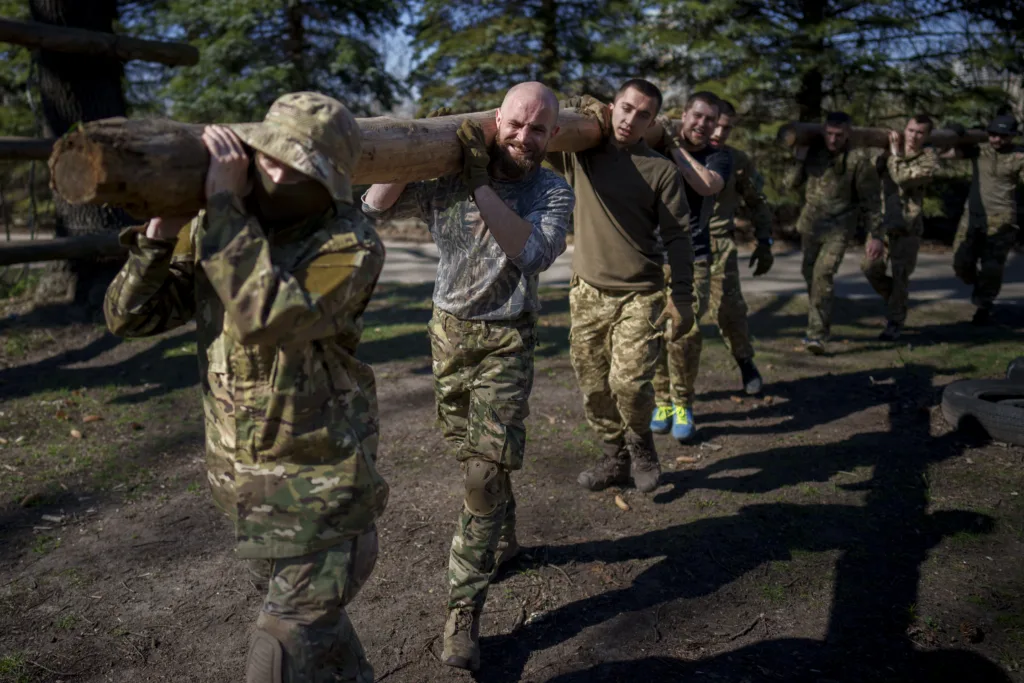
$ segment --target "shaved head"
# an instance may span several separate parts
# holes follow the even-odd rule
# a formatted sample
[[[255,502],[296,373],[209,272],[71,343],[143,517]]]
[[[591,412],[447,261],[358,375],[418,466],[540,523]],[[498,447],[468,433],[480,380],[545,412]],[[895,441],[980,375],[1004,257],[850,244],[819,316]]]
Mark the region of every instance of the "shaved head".
[[[498,176],[513,180],[520,179],[538,169],[546,152],[548,143],[558,130],[558,100],[550,89],[538,82],[524,82],[510,88],[495,115],[497,131],[492,148],[492,167]]]
[[[553,128],[557,119],[559,108],[558,100],[554,93],[546,86],[539,82],[524,82],[511,87],[507,92],[500,109],[507,116],[511,109],[521,107],[532,109],[536,108],[544,110],[552,116],[550,124]]]

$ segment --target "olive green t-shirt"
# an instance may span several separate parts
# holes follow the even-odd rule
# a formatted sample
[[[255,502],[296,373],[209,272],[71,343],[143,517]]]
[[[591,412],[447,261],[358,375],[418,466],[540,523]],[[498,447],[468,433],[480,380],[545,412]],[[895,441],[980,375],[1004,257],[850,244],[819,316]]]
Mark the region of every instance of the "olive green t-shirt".
[[[682,179],[674,163],[652,150],[642,140],[631,147],[619,148],[609,141],[583,152],[548,154],[548,161],[566,178],[575,192],[573,269],[577,276],[594,288],[618,291],[656,291],[664,286],[663,266],[666,253],[673,275],[673,298],[677,305],[692,303],[693,250],[689,230],[689,211]],[[662,252],[657,233],[658,227],[664,247]]]

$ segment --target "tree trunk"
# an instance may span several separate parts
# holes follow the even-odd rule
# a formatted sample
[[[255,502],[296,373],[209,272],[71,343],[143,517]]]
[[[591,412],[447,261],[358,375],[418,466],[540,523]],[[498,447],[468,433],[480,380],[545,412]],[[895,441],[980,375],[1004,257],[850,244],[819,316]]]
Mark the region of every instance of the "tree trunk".
[[[824,124],[820,123],[792,122],[780,128],[777,137],[777,142],[785,147],[808,146],[824,138]],[[926,140],[926,143],[941,148],[984,143],[987,139],[987,134],[984,130],[972,129],[967,131],[963,137],[948,129],[935,129]],[[865,147],[888,148],[890,129],[877,127],[851,127],[850,144],[854,147]]]
[[[126,208],[137,220],[157,216],[195,214],[205,203],[203,188],[209,158],[200,139],[202,126],[165,120],[134,120],[114,119],[89,123],[58,142],[50,159],[51,187],[68,202],[108,205]],[[494,110],[470,114],[414,120],[400,120],[384,117],[357,119],[362,135],[362,155],[353,175],[353,184],[412,182],[459,172],[463,156],[455,132],[467,116],[479,123],[490,141],[496,133]],[[549,144],[549,151],[581,151],[597,145],[601,138],[597,122],[566,109],[559,114],[559,132]],[[654,124],[645,136],[652,146],[661,141],[661,125]]]
[[[805,122],[819,122],[822,116],[822,103],[824,95],[824,75],[820,65],[825,53],[825,44],[821,38],[811,38],[811,34],[817,34],[825,20],[825,0],[803,0],[801,21],[799,22],[800,32],[799,39],[793,42],[800,46],[799,52],[802,59],[809,61],[812,66],[801,75],[801,81],[796,97],[799,120]]]
[[[547,84],[553,90],[558,92],[561,88],[561,60],[559,59],[557,13],[558,9],[556,0],[542,0],[537,16],[543,27],[541,39],[541,50],[539,56],[540,76],[539,80]]]
[[[36,54],[46,135],[59,138],[75,123],[125,115],[125,102],[122,89],[123,65],[116,58],[90,55],[77,55],[42,50]],[[52,273],[40,288],[40,298],[58,297],[69,298],[91,315],[99,312],[106,287],[121,265],[118,258],[70,260],[62,273]],[[115,0],[29,0],[32,20],[53,25],[74,27],[110,33],[117,13]],[[73,206],[55,196],[56,234],[61,237],[96,233],[115,232],[128,223],[127,216],[120,210],[91,205]]]

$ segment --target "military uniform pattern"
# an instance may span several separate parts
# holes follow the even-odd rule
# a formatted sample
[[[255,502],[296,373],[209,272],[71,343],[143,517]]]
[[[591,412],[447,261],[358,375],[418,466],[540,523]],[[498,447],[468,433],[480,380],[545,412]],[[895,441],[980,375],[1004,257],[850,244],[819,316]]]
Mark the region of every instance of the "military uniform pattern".
[[[667,407],[674,405],[692,408],[695,395],[695,384],[699,371],[700,357],[703,345],[703,337],[699,322],[708,309],[711,283],[714,277],[711,264],[706,261],[694,263],[694,301],[693,305],[694,321],[693,328],[678,340],[672,341],[672,321],[667,322],[654,380],[655,398],[656,405]],[[666,280],[670,279],[669,268],[666,264]]]
[[[566,182],[551,170],[543,168],[520,182],[491,181],[492,188],[517,214],[532,224],[533,229],[522,252],[509,258],[491,235],[469,190],[458,175],[409,185],[394,206],[382,212],[363,202],[363,210],[367,215],[383,220],[417,217],[427,222],[440,256],[433,298],[436,307],[465,320],[512,320],[524,313],[539,311],[538,274],[552,265],[557,257],[565,251],[565,238],[575,201],[572,190]]]
[[[128,229],[122,236],[132,253],[106,294],[105,313],[109,329],[122,337],[159,334],[196,318],[199,362],[205,410],[208,479],[216,503],[234,521],[239,557],[279,557],[301,556],[336,545],[369,527],[385,508],[389,489],[375,468],[379,427],[373,370],[353,356],[362,331],[362,315],[383,264],[383,247],[371,224],[350,205],[339,204],[324,215],[266,237],[257,220],[226,193],[212,198],[206,211],[182,231],[178,243],[150,240]]]
[[[266,594],[256,626],[272,635],[284,646],[282,682],[337,683],[374,683],[373,671],[345,609],[372,573],[378,554],[377,532],[372,530],[331,548],[300,557],[250,561],[254,579],[266,585]]]
[[[1019,228],[1016,204],[1016,186],[1024,180],[1024,148],[1015,145],[1010,151],[1000,153],[988,146],[973,149],[973,167],[972,184],[954,243],[954,270],[965,283],[973,285],[972,302],[977,306],[987,308],[992,306],[1001,288],[1004,267],[1010,250],[1017,241]]]
[[[605,444],[623,445],[627,429],[638,435],[648,434],[650,417],[655,405],[653,379],[661,348],[662,334],[656,323],[665,306],[664,290],[649,292],[606,290],[593,287],[575,275],[570,286],[570,358],[583,394],[585,413],[589,424]]]
[[[766,240],[772,237],[772,211],[763,192],[764,180],[746,152],[727,146],[733,157],[734,172],[722,192],[718,195],[710,225],[712,258],[709,309],[730,352],[738,360],[753,359],[754,351],[750,339],[747,317],[748,308],[742,294],[738,255],[734,237],[735,229],[735,215],[741,202],[747,207],[753,224],[756,240]]]
[[[454,450],[457,459],[481,458],[497,463],[506,483],[509,498],[490,515],[475,515],[463,504],[449,556],[449,608],[483,606],[494,567],[494,556],[500,538],[515,533],[515,503],[508,472],[522,468],[526,443],[525,420],[529,413],[528,400],[532,389],[536,314],[524,314],[519,320],[506,322],[465,321],[436,307],[428,329],[431,343],[437,412],[444,436]]]
[[[834,294],[834,277],[842,261],[847,246],[854,237],[859,225],[863,225],[870,236],[881,239],[885,237],[881,209],[881,187],[875,164],[867,150],[848,150],[832,155],[821,145],[811,148],[804,162],[796,166],[787,174],[786,184],[793,189],[806,185],[804,204],[797,224],[802,240],[802,271],[809,293],[808,337],[825,340],[830,335],[832,303]]]
[[[916,266],[923,226],[923,202],[925,189],[939,169],[939,158],[934,149],[929,147],[914,156],[902,157],[888,155],[885,159],[885,168],[880,175],[882,183],[885,231],[885,253],[882,258],[873,260],[863,258],[861,268],[874,290],[883,297],[887,310],[887,320],[901,324],[905,322],[909,297],[909,280]],[[885,271],[891,266],[891,275]]]

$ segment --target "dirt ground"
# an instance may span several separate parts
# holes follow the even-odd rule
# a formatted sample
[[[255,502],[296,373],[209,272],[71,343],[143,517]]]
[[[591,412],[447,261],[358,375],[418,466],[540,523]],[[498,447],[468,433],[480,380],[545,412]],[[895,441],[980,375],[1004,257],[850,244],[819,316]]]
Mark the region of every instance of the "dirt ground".
[[[837,302],[838,338],[825,358],[813,358],[797,349],[807,301],[773,298],[753,300],[751,323],[767,388],[760,399],[738,396],[739,375],[711,327],[698,384],[698,444],[685,447],[658,436],[666,482],[649,497],[630,490],[588,493],[575,486],[575,475],[597,455],[567,355],[567,293],[546,291],[525,469],[514,477],[522,541],[528,550],[491,590],[483,625],[483,668],[474,680],[491,682],[690,681],[1024,681],[1024,584],[1020,559],[1024,548],[1024,448],[988,443],[950,430],[937,408],[942,386],[960,377],[997,376],[1021,348],[1024,314],[1004,308],[995,327],[974,329],[967,307],[942,302],[914,308],[905,342],[893,347],[874,341],[882,321],[873,302]],[[0,681],[241,681],[247,638],[261,598],[232,552],[231,532],[208,498],[202,464],[202,419],[191,329],[144,341],[120,342],[95,325],[63,324],[60,308],[20,317],[18,303],[0,308]],[[468,681],[474,677],[439,664],[447,553],[461,496],[461,479],[436,429],[426,335],[430,286],[386,286],[374,297],[361,352],[377,369],[382,422],[381,469],[393,488],[389,508],[380,522],[381,556],[375,574],[350,609],[380,682]]]

